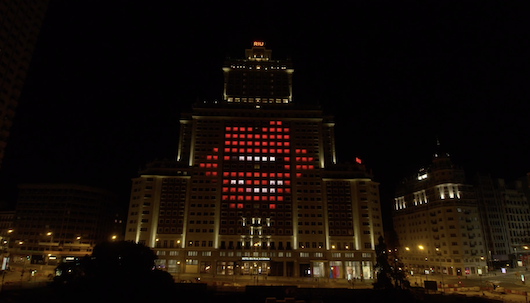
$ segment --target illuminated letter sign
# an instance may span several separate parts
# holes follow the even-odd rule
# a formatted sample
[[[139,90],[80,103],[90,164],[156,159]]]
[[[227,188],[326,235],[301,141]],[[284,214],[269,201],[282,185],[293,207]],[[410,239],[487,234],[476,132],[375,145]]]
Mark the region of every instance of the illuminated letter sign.
[[[253,46],[263,47],[264,46],[264,42],[260,41],[254,41],[253,44]]]

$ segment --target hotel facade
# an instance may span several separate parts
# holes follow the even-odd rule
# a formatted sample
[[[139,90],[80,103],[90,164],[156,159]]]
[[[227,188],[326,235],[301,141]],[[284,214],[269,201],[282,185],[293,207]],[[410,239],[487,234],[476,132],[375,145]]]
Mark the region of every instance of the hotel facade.
[[[152,247],[158,256],[157,265],[173,275],[203,277],[236,276],[318,277],[336,279],[372,279],[375,262],[374,250],[377,239],[383,232],[378,185],[358,158],[348,164],[338,164],[335,154],[334,121],[318,108],[294,103],[292,97],[292,81],[293,69],[289,60],[272,60],[271,50],[266,49],[263,42],[254,42],[252,48],[245,50],[245,58],[235,60],[227,59],[223,67],[224,77],[223,100],[194,104],[192,112],[181,116],[178,154],[175,160],[153,161],[140,171],[139,177],[133,179],[125,239]]]

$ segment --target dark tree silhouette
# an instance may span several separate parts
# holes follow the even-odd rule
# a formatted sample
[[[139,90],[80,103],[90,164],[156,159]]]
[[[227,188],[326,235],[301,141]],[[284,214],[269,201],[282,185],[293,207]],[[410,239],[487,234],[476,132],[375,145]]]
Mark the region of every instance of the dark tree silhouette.
[[[66,294],[62,299],[67,299],[70,294],[84,301],[91,302],[95,301],[102,302],[118,302],[130,300],[138,301],[168,298],[174,286],[173,278],[169,273],[155,269],[156,256],[152,250],[144,245],[131,242],[122,241],[118,242],[110,242],[98,244],[95,248],[91,256],[87,256],[77,263],[65,263],[57,267],[64,273],[55,279],[55,286]]]
[[[392,269],[388,261],[388,255],[385,243],[381,235],[378,239],[378,243],[375,248],[376,256],[376,263],[375,267],[377,272],[376,271],[376,276],[377,280],[373,284],[375,289],[393,289],[392,278]]]

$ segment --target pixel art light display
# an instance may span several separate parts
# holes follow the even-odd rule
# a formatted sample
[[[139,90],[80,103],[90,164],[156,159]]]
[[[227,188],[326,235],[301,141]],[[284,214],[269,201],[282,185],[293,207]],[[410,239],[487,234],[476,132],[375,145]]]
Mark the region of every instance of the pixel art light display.
[[[222,172],[222,202],[228,202],[229,208],[243,209],[245,203],[253,202],[268,203],[268,209],[275,209],[277,203],[282,203],[291,192],[291,182],[294,163],[294,177],[301,177],[302,171],[307,170],[313,170],[315,158],[307,155],[307,149],[299,149],[291,150],[291,140],[289,127],[284,126],[282,121],[269,121],[269,125],[260,127],[252,126],[225,126],[224,143],[222,149],[223,164],[231,163],[230,169]],[[213,169],[206,172],[206,176],[217,177],[217,167],[221,156],[219,148],[213,148],[213,154],[206,157],[206,162],[200,163],[200,167]]]

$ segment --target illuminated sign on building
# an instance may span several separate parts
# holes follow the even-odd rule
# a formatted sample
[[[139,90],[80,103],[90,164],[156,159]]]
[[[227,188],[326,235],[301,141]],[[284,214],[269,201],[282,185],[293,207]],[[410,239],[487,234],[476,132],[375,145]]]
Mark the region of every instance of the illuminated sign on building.
[[[242,257],[242,261],[270,261],[270,258],[266,257]]]
[[[253,44],[254,47],[263,47],[265,43],[262,41],[254,41]]]

